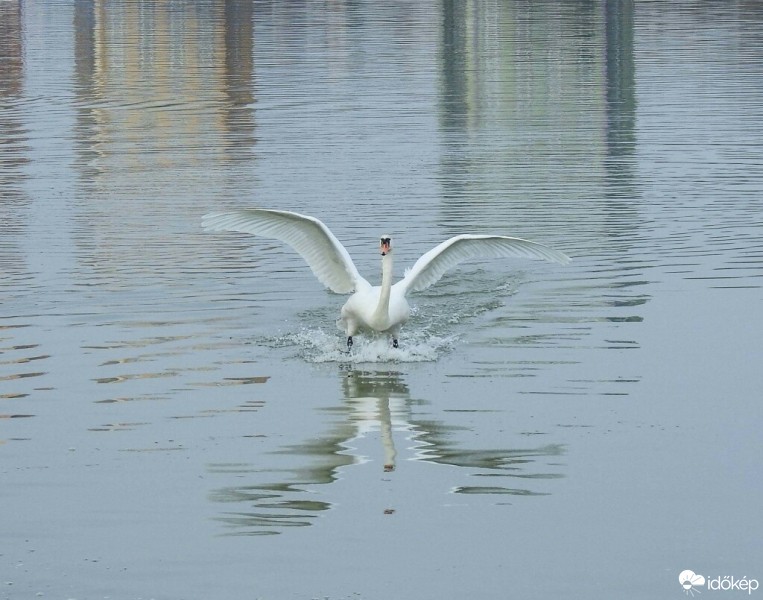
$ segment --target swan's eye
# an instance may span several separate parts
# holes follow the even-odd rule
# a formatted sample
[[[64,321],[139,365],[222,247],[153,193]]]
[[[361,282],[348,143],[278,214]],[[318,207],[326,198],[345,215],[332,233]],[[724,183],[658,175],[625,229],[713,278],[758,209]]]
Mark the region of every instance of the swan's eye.
[[[388,237],[384,237],[380,240],[382,245],[383,244],[389,245],[391,240],[392,239]]]

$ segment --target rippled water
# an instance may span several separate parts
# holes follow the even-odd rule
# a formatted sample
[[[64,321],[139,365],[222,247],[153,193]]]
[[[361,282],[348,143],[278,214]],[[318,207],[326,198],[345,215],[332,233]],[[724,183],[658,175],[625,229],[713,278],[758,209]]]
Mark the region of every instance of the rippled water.
[[[230,1],[215,3],[0,2],[0,507],[0,596],[95,598],[610,598],[679,597],[678,573],[688,568],[707,576],[762,577],[760,535],[760,343],[763,272],[763,11],[756,2],[551,2],[287,3]],[[568,266],[517,260],[467,263],[413,299],[414,313],[395,350],[383,339],[358,337],[350,356],[334,323],[344,299],[321,288],[298,255],[276,241],[200,230],[202,214],[249,205],[294,210],[321,218],[347,247],[364,277],[379,280],[378,234],[395,234],[398,276],[424,252],[456,232],[497,233],[537,239],[574,257]]]

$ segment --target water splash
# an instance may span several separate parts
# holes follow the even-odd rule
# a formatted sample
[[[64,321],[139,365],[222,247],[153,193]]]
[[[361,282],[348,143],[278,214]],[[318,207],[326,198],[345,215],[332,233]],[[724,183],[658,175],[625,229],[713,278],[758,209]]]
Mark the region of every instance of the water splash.
[[[376,335],[359,335],[354,338],[354,345],[349,353],[346,348],[344,336],[333,331],[328,332],[320,328],[304,328],[296,332],[291,332],[270,340],[271,344],[278,347],[296,347],[299,356],[311,363],[349,363],[353,364],[372,363],[397,363],[434,362],[441,356],[451,350],[457,340],[457,336],[440,336],[431,334],[426,331],[410,332],[400,340],[400,348],[393,348],[388,336]]]
[[[411,321],[401,332],[399,348],[393,348],[389,336],[365,332],[355,336],[352,350],[348,353],[344,334],[332,327],[306,326],[298,330],[259,340],[262,344],[280,348],[296,348],[298,356],[310,363],[341,363],[345,364],[434,362],[453,349],[464,333],[464,327],[475,319],[502,306],[517,289],[520,277],[515,275],[496,284],[495,275],[481,269],[459,273],[458,277],[444,277],[437,291],[421,293],[411,305]],[[334,321],[338,309],[334,306],[323,306],[304,311],[300,315],[300,321],[307,323],[325,323]]]

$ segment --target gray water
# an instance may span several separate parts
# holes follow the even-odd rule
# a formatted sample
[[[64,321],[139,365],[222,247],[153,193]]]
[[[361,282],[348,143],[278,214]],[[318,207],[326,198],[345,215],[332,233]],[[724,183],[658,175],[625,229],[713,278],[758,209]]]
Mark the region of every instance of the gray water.
[[[248,2],[0,2],[0,598],[207,599],[679,598],[708,589],[683,591],[677,575],[687,568],[707,577],[763,578],[761,454],[761,314],[763,291],[763,5],[753,2]],[[378,235],[395,235],[398,277],[423,252],[456,233],[500,233],[541,241],[574,257],[568,266],[516,259],[466,263],[413,299],[414,313],[394,350],[386,340],[359,336],[349,356],[334,322],[344,298],[325,291],[296,254],[276,241],[200,230],[205,212],[249,206],[293,210],[318,217],[330,227],[371,282],[379,281]],[[725,598],[762,594],[729,590]]]

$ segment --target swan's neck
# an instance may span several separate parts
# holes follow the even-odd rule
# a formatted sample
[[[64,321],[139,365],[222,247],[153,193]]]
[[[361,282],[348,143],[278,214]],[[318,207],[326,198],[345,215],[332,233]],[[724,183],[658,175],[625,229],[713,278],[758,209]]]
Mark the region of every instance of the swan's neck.
[[[392,284],[392,273],[393,261],[391,252],[382,257],[382,281],[379,302],[374,314],[375,321],[386,321],[389,317],[389,307]]]

